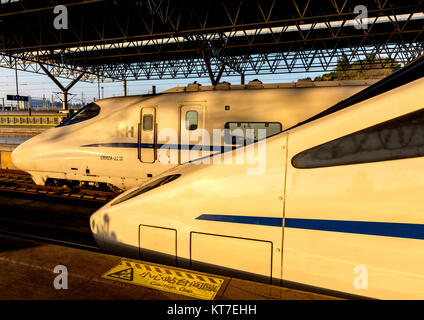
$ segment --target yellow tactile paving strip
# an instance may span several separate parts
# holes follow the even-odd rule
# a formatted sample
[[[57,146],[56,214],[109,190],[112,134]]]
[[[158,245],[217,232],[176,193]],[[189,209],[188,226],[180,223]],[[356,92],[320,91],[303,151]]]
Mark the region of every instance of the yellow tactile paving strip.
[[[209,300],[213,300],[224,282],[224,279],[213,276],[185,270],[178,270],[171,267],[160,267],[143,262],[136,262],[126,259],[122,259],[120,263],[105,273],[102,277],[107,279],[124,282],[170,292],[195,298]]]

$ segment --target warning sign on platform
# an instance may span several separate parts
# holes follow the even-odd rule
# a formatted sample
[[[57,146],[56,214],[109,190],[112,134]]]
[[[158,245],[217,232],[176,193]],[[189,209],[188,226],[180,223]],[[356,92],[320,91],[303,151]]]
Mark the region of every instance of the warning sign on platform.
[[[224,281],[224,279],[209,276],[192,272],[178,270],[168,267],[160,267],[144,263],[137,263],[126,259],[122,259],[119,264],[111,269],[102,276],[104,278],[147,287],[201,299],[210,300],[214,299]]]

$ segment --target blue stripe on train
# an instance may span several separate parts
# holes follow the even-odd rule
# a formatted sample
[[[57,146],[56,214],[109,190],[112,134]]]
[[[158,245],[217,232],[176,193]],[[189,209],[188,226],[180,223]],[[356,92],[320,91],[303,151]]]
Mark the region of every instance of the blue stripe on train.
[[[235,223],[250,224],[267,226],[282,227],[282,218],[264,217],[243,216],[229,215],[221,215],[203,214],[195,219],[204,220]]]
[[[182,150],[191,150],[196,147],[195,151],[196,150],[209,151],[215,151],[224,152],[229,151],[235,149],[239,147],[243,147],[245,145],[239,146],[224,146],[202,145],[195,145],[173,144],[157,144],[157,148],[173,149]],[[117,142],[119,143],[102,143],[83,145],[80,147],[105,147],[126,148],[138,148],[138,143],[123,143]],[[149,144],[143,143],[140,148],[154,148],[154,144]]]
[[[333,220],[309,219],[285,218],[285,227],[290,228],[312,230],[336,232],[370,235],[424,240],[424,224],[418,224],[401,223],[379,222],[357,221]],[[196,218],[202,220],[247,224],[278,227],[282,227],[283,218],[263,217],[239,216],[233,215],[219,215],[203,214]]]

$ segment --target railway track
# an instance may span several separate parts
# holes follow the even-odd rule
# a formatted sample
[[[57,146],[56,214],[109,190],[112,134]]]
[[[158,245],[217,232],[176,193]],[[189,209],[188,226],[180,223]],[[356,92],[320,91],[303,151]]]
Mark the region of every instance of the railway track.
[[[97,252],[103,252],[97,245],[93,244],[83,244],[73,241],[61,240],[49,237],[43,236],[33,235],[25,233],[13,231],[8,231],[0,230],[0,236],[10,238],[20,239],[33,241],[46,243],[69,247],[79,249]]]
[[[26,174],[25,172],[14,170],[2,170],[0,172],[0,191],[16,193],[35,194],[43,195],[47,197],[67,198],[84,200],[105,203],[116,197],[119,193],[115,192],[94,190],[76,187],[72,188],[67,187],[45,186],[36,185],[32,180],[30,175]]]
[[[0,189],[0,235],[11,237],[38,241],[73,247],[87,250],[98,251],[100,250],[93,239],[89,225],[89,216],[104,204],[97,201],[91,201],[78,199],[51,197],[44,198],[37,194],[25,193],[16,193],[4,192]]]
[[[24,239],[55,244],[93,251],[100,251],[92,236],[89,224],[89,216],[111,199],[115,197],[118,193],[77,188],[67,188],[35,185],[29,175],[21,171],[11,170],[0,170],[0,235],[8,237]]]

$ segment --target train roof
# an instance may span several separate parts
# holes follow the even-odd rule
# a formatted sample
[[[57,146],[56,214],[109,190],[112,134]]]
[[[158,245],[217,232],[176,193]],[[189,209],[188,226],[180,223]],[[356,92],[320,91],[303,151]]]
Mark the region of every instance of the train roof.
[[[162,93],[194,92],[199,91],[233,90],[243,90],[266,89],[283,89],[304,88],[327,87],[354,86],[368,86],[374,84],[380,80],[378,79],[371,79],[367,80],[350,80],[328,81],[322,81],[300,80],[296,82],[286,83],[275,83],[265,84],[258,80],[253,80],[244,85],[232,85],[227,82],[220,83],[214,86],[202,86],[201,84],[195,83],[182,87],[174,87],[161,92]]]
[[[214,86],[202,86],[201,84],[195,83],[182,87],[175,87],[156,93],[142,94],[105,98],[97,101],[115,100],[122,99],[126,101],[129,99],[149,98],[165,94],[193,92],[201,92],[227,90],[244,90],[267,89],[282,89],[305,88],[334,87],[359,86],[369,86],[377,83],[380,79],[369,79],[365,80],[350,80],[328,81],[322,81],[300,80],[296,82],[286,83],[274,83],[264,84],[258,80],[254,80],[245,85],[232,85],[227,82],[220,83]]]

